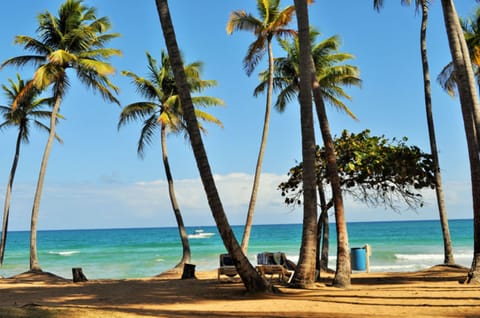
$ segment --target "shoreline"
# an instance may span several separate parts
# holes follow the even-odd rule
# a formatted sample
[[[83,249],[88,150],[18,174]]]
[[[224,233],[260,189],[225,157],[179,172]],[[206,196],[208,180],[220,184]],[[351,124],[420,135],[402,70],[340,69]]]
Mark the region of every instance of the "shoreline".
[[[239,277],[217,279],[217,270],[196,272],[197,279],[180,280],[181,272],[168,271],[155,277],[136,279],[107,279],[95,280],[79,283],[44,272],[38,274],[24,273],[11,278],[0,279],[0,317],[7,317],[98,317],[232,317],[390,317],[473,317],[480,316],[480,290],[478,285],[465,285],[458,282],[466,277],[469,268],[439,265],[420,271],[414,272],[366,273],[352,273],[352,287],[345,289],[338,289],[328,286],[332,278],[331,274],[325,274],[314,289],[306,290],[294,289],[274,281],[281,291],[279,295],[247,295]]]

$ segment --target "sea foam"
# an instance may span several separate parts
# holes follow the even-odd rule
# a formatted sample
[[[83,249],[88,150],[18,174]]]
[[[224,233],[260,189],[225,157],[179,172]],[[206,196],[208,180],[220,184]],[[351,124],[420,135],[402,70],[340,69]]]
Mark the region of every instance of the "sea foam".
[[[63,256],[69,256],[80,253],[80,251],[49,251],[48,254],[58,255]]]

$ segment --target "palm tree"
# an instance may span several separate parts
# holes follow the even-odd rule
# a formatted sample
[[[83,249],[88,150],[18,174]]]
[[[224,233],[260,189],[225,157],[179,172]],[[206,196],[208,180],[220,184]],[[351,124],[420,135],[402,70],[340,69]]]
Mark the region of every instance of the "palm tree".
[[[315,44],[319,32],[310,28],[310,43],[313,62],[315,66],[317,85],[319,94],[315,98],[319,123],[323,121],[323,125],[319,125],[323,135],[327,141],[330,134],[324,131],[324,127],[328,127],[328,121],[322,113],[324,106],[324,101],[344,111],[350,116],[356,120],[355,116],[342,101],[341,98],[351,99],[349,95],[343,90],[342,86],[361,85],[358,68],[348,64],[341,64],[346,61],[353,58],[353,55],[339,52],[340,41],[338,36],[333,36],[319,43]],[[300,75],[299,71],[300,57],[300,49],[298,37],[293,42],[285,41],[280,41],[280,45],[286,52],[288,56],[275,59],[275,67],[274,88],[280,90],[275,106],[279,111],[283,111],[289,102],[299,98],[300,84]],[[255,94],[263,91],[265,84],[264,80],[256,89]],[[340,243],[348,245],[348,241]],[[319,188],[320,198],[322,192]],[[269,74],[263,73],[265,77]],[[325,215],[320,219],[324,220]]]
[[[477,82],[478,87],[480,88],[480,7],[477,8],[473,16],[465,19],[460,19],[461,27],[462,27],[467,46],[472,60],[472,65]],[[442,86],[447,93],[452,96],[456,95],[455,91],[456,83],[455,72],[453,62],[449,62],[440,73],[437,78],[438,83]]]
[[[308,0],[294,0],[297,19],[298,33],[300,52],[299,75],[300,73],[300,95],[299,93],[302,138],[303,179],[304,193],[302,239],[299,258],[297,269],[293,278],[293,285],[303,288],[307,288],[313,286],[315,278],[317,227],[317,208],[316,185],[315,154],[316,147],[312,108],[312,83],[315,77],[315,72],[312,60],[309,31]]]
[[[435,167],[435,188],[440,221],[442,230],[444,247],[444,264],[455,264],[451,238],[449,229],[448,220],[440,168],[437,146],[432,107],[431,89],[428,57],[427,52],[426,35],[428,20],[429,5],[431,1],[427,0],[415,0],[415,4],[417,9],[421,8],[422,16],[420,36],[420,43],[423,72],[424,90],[425,105],[430,146],[432,157]],[[383,5],[383,0],[374,0],[374,6],[378,11]],[[410,0],[401,0],[401,3],[405,5],[410,5],[412,1]]]
[[[34,74],[32,85],[41,90],[52,85],[54,104],[50,124],[50,131],[42,160],[32,209],[30,247],[30,272],[41,271],[37,253],[37,225],[41,198],[48,160],[54,138],[57,114],[63,98],[68,90],[70,81],[67,70],[72,69],[76,72],[77,78],[88,87],[100,93],[103,98],[111,102],[119,103],[114,94],[119,89],[110,82],[108,76],[114,73],[114,69],[107,60],[112,56],[122,54],[119,50],[103,47],[108,42],[119,35],[114,33],[107,33],[111,27],[108,17],[97,18],[95,8],[84,6],[81,0],[67,0],[60,6],[57,17],[46,11],[38,15],[37,38],[24,35],[15,37],[15,43],[23,46],[25,50],[34,52],[34,55],[26,55],[11,58],[2,63],[1,67],[8,65],[22,66],[29,63],[38,67]]]
[[[166,52],[162,50],[161,55],[161,64],[157,66],[157,61],[147,52],[148,68],[149,72],[145,78],[127,71],[121,73],[131,79],[137,90],[146,100],[127,105],[122,111],[118,125],[119,128],[128,122],[143,119],[143,125],[137,149],[139,156],[143,158],[146,145],[151,145],[152,137],[160,129],[160,133],[163,162],[168,184],[169,196],[177,223],[183,249],[182,260],[174,267],[179,268],[191,260],[190,245],[180,209],[175,195],[173,179],[168,159],[166,139],[167,133],[178,133],[186,131],[182,119],[182,111],[170,61]],[[196,62],[186,66],[185,71],[192,92],[200,92],[205,88],[217,85],[215,81],[201,80],[199,76],[202,63]],[[192,97],[193,104],[200,106],[224,105],[223,100],[207,96]],[[222,126],[221,122],[215,117],[196,108],[195,113],[198,118]],[[201,125],[199,129],[206,130]]]
[[[41,91],[33,87],[27,92],[23,93],[22,98],[17,99],[27,84],[17,73],[17,82],[9,78],[10,88],[6,85],[2,85],[3,90],[8,99],[8,106],[0,105],[0,112],[3,116],[4,121],[0,125],[0,130],[12,127],[18,127],[18,133],[16,142],[15,153],[8,180],[6,193],[5,197],[0,248],[0,268],[3,264],[7,236],[11,196],[15,175],[20,155],[21,143],[29,143],[29,138],[32,125],[40,129],[48,132],[49,128],[42,123],[39,119],[43,119],[50,118],[52,112],[42,109],[46,105],[51,104],[53,98],[40,98]],[[63,141],[56,135],[57,140],[61,143]],[[17,101],[15,109],[11,106]]]
[[[467,282],[480,282],[480,159],[479,155],[480,147],[479,139],[480,117],[480,108],[470,55],[459,21],[454,4],[452,0],[441,0],[442,5],[444,20],[447,32],[450,49],[455,72],[456,83],[459,95],[466,136],[469,155],[471,179],[473,208],[474,232],[474,249],[472,265],[467,278]]]
[[[295,34],[294,30],[287,28],[293,17],[295,10],[293,6],[289,6],[280,11],[280,0],[257,0],[258,18],[242,10],[238,10],[231,13],[227,26],[227,33],[231,34],[236,30],[252,31],[256,37],[255,41],[249,46],[247,53],[244,59],[244,67],[249,77],[267,51],[268,59],[268,66],[269,78],[273,79],[274,65],[274,60],[272,46],[272,41],[274,37],[279,38],[286,36]],[[253,221],[253,217],[261,174],[263,159],[265,151],[269,128],[273,82],[269,81],[268,85],[262,136],[256,165],[254,178],[244,231],[242,241],[242,248],[245,254],[247,252],[250,234]]]
[[[198,169],[211,211],[226,249],[232,258],[234,264],[248,292],[270,292],[275,290],[255,269],[243,252],[237,240],[229,223],[217,190],[206,152],[203,143],[191,96],[188,81],[180,54],[173,25],[171,18],[167,0],[156,0],[156,5],[161,24],[163,34],[168,52],[183,111],[183,117],[186,123],[187,129]]]

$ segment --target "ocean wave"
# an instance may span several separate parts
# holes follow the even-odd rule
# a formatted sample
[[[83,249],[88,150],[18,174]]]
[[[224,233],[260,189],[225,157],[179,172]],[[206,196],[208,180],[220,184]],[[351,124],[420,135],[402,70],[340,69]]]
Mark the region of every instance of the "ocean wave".
[[[416,264],[396,265],[391,265],[385,264],[387,265],[380,265],[370,266],[370,271],[375,272],[403,272],[417,270],[419,269],[428,267],[428,265],[422,264]]]
[[[70,256],[75,254],[79,254],[81,252],[79,251],[49,251],[48,254],[64,256]]]
[[[444,254],[395,254],[395,258],[399,260],[414,261],[426,260],[437,261],[442,261],[444,258]],[[457,259],[468,259],[473,257],[473,254],[469,253],[457,253],[459,254],[454,254],[454,258]]]

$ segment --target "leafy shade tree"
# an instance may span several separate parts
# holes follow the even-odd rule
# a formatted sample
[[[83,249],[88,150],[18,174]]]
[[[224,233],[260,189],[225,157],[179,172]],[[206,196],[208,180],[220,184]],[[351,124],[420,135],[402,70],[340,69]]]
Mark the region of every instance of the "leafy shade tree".
[[[168,185],[169,197],[178,227],[183,249],[183,256],[175,268],[179,268],[191,261],[191,253],[190,246],[182,215],[175,194],[173,179],[168,159],[166,138],[168,133],[178,133],[185,132],[185,126],[183,122],[182,109],[169,58],[166,52],[162,50],[160,66],[147,52],[148,68],[149,72],[145,78],[125,70],[122,74],[129,77],[139,93],[146,101],[136,102],[128,105],[122,110],[118,124],[119,128],[130,121],[143,120],[143,125],[137,149],[138,155],[143,158],[146,146],[151,144],[153,137],[158,130],[160,134],[163,163]],[[202,80],[200,76],[201,62],[196,62],[185,66],[185,73],[192,93],[200,93],[203,89],[217,85],[215,81]],[[192,97],[192,102],[197,106],[207,106],[224,105],[223,101],[217,98],[205,96]],[[215,117],[196,108],[195,113],[200,120],[214,123],[222,127],[222,122]],[[204,127],[200,126],[201,131],[206,131]]]
[[[168,52],[183,111],[183,117],[186,123],[187,129],[195,159],[212,214],[226,249],[229,253],[247,291],[252,293],[259,292],[272,292],[276,289],[270,284],[257,272],[243,252],[240,245],[237,240],[229,223],[217,190],[200,132],[200,130],[194,108],[189,85],[178,46],[167,0],[156,0],[156,6]]]
[[[334,143],[337,154],[337,163],[343,192],[355,200],[363,202],[369,206],[386,206],[396,211],[400,210],[399,203],[404,203],[408,208],[416,209],[424,205],[420,190],[426,188],[435,188],[434,172],[435,166],[431,155],[424,153],[416,146],[407,146],[405,137],[401,140],[390,140],[384,137],[371,136],[368,130],[355,134],[344,130],[339,138],[334,138]],[[289,179],[279,185],[279,189],[284,197],[287,205],[295,206],[302,203],[302,185],[303,163],[299,164],[288,171]],[[324,190],[330,181],[328,177],[325,147],[317,147],[316,160],[317,185],[320,197],[327,198]],[[316,268],[327,269],[328,259],[328,229],[320,216],[319,221],[319,228],[324,227],[323,231],[324,235],[323,239],[321,260],[322,266],[318,264]],[[334,205],[331,198],[322,205],[322,214],[326,213]]]
[[[227,26],[227,33],[231,34],[236,30],[240,30],[251,31],[256,37],[255,41],[249,46],[247,53],[244,59],[244,67],[248,76],[250,76],[266,52],[268,56],[268,78],[272,79],[274,70],[274,60],[272,46],[272,41],[275,37],[279,39],[285,36],[290,36],[295,35],[295,31],[289,28],[288,25],[291,21],[295,12],[294,6],[289,6],[280,10],[280,0],[257,0],[258,18],[242,10],[238,10],[231,13]],[[257,159],[253,184],[250,198],[245,227],[242,240],[242,248],[245,254],[248,249],[248,245],[251,229],[253,222],[253,218],[265,150],[268,136],[271,108],[271,103],[273,87],[273,81],[269,79],[267,87],[267,93],[262,135],[259,152]]]
[[[443,15],[447,33],[452,60],[454,66],[456,82],[460,99],[461,108],[466,136],[470,165],[472,195],[474,232],[474,248],[472,265],[466,280],[468,282],[480,283],[480,155],[480,137],[478,132],[480,131],[480,107],[470,55],[454,4],[452,0],[442,0]]]
[[[444,264],[453,264],[455,263],[451,238],[449,229],[447,212],[444,193],[437,147],[435,128],[432,107],[431,86],[429,66],[427,51],[427,45],[426,40],[429,8],[430,0],[415,0],[417,11],[420,7],[422,15],[420,35],[420,44],[423,74],[425,106],[430,145],[433,161],[435,165],[435,186],[438,210],[442,231],[444,247]],[[383,4],[383,0],[374,0],[374,7],[379,11]],[[401,3],[405,5],[411,4],[412,0],[402,0]]]
[[[42,159],[32,211],[31,224],[30,251],[30,271],[35,272],[41,271],[37,253],[37,227],[40,205],[47,165],[55,133],[57,113],[64,97],[69,87],[69,75],[66,70],[72,69],[81,83],[101,94],[103,98],[111,102],[119,103],[114,95],[118,89],[110,81],[108,76],[114,73],[114,67],[107,61],[111,57],[122,53],[118,50],[104,47],[106,43],[119,35],[114,33],[107,33],[111,27],[108,17],[97,18],[96,8],[84,6],[82,0],[66,0],[60,7],[56,16],[47,11],[38,15],[37,38],[24,35],[15,37],[15,43],[23,46],[25,50],[30,51],[36,54],[13,57],[3,62],[1,66],[11,65],[22,66],[26,64],[32,64],[37,67],[31,85],[27,85],[26,89],[33,85],[36,89],[44,89],[51,86],[53,91],[53,108],[50,120],[50,131]]]
[[[10,210],[11,195],[16,171],[20,155],[20,151],[22,143],[28,143],[32,125],[44,131],[49,132],[49,128],[39,120],[50,118],[51,112],[44,109],[44,107],[53,103],[51,98],[40,97],[41,91],[36,89],[35,87],[31,87],[27,92],[22,92],[28,82],[26,82],[17,74],[16,83],[13,79],[8,79],[10,86],[2,85],[2,88],[7,98],[7,105],[0,105],[0,111],[4,121],[0,123],[0,130],[12,127],[18,127],[18,132],[15,149],[15,153],[8,180],[5,198],[0,247],[0,268],[3,264],[4,256],[7,238],[9,216]],[[15,101],[17,102],[15,109],[11,108]],[[63,141],[56,135],[57,140],[61,143]],[[22,97],[18,98],[21,93]]]

